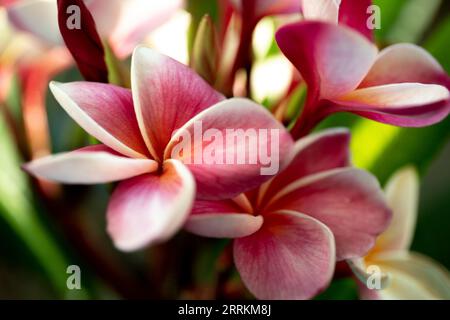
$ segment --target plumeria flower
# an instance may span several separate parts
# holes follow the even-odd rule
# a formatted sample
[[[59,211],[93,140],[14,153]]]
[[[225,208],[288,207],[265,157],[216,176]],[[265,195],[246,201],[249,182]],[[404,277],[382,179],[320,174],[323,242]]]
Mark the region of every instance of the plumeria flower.
[[[387,184],[385,190],[388,203],[393,212],[393,219],[387,230],[378,238],[375,246],[364,258],[353,260],[351,266],[362,282],[360,286],[361,298],[366,299],[450,299],[450,273],[443,267],[431,259],[418,253],[409,251],[414,232],[418,209],[419,183],[416,171],[412,167],[407,167],[394,174]],[[379,284],[381,290],[369,289],[367,283],[371,276],[376,276],[377,268],[381,276]],[[367,269],[371,273],[366,273]],[[373,280],[373,285],[377,284]]]
[[[258,299],[304,299],[311,298],[328,285],[332,277],[336,260],[340,260],[364,256],[373,246],[376,236],[387,228],[391,213],[385,203],[383,194],[376,179],[368,173],[350,166],[349,151],[349,132],[344,129],[332,129],[300,139],[294,146],[295,156],[286,169],[256,191],[243,194],[233,200],[217,201],[196,201],[193,210],[186,225],[187,230],[200,236],[223,238],[235,238],[233,246],[235,264],[245,285]]]
[[[195,123],[201,122],[204,130],[213,129],[223,133],[229,129],[273,129],[279,132],[279,149],[289,152],[293,143],[291,137],[280,123],[276,121],[266,109],[246,99],[236,99],[224,100],[223,96],[211,88],[204,80],[185,65],[145,47],[138,47],[133,54],[131,71],[132,91],[112,85],[89,82],[78,82],[63,84],[52,82],[50,88],[57,101],[78,124],[104,144],[89,146],[72,152],[41,158],[24,166],[27,171],[38,177],[70,184],[85,184],[104,183],[123,180],[115,190],[110,201],[107,214],[108,231],[117,248],[128,251],[140,248],[148,244],[168,239],[182,226],[190,210],[195,195],[202,198],[215,199],[231,197],[260,184],[271,177],[260,174],[261,164],[222,164],[192,163],[186,160],[188,154],[171,154],[179,141],[178,137],[187,135],[194,136]],[[234,144],[225,143],[216,153],[229,154],[237,151]],[[192,150],[198,149],[208,142],[194,140],[192,144]],[[260,139],[261,148],[272,141]],[[288,160],[280,159],[280,168]],[[280,150],[271,150],[274,155]]]
[[[143,40],[148,34],[168,20],[183,4],[183,0],[168,0],[164,1],[154,0],[84,0],[96,23],[97,29],[102,38],[107,39],[116,55],[120,58],[128,56],[137,44]],[[51,46],[60,46],[64,44],[59,30],[57,16],[57,0],[36,0],[28,1],[18,0],[8,7],[9,18],[18,29],[32,34]]]
[[[299,80],[294,68],[282,53],[272,54],[270,58],[265,57],[273,44],[273,31],[269,29],[274,27],[272,19],[259,21],[266,16],[289,15],[283,19],[279,19],[281,24],[295,20],[306,20],[325,21],[336,24],[344,24],[360,32],[371,41],[373,40],[373,30],[369,30],[367,26],[368,15],[367,10],[371,4],[371,0],[296,0],[276,1],[254,0],[247,1],[233,0],[231,3],[242,20],[243,25],[241,38],[244,48],[236,53],[238,57],[248,50],[245,46],[250,41],[246,38],[252,36],[252,28],[256,27],[253,33],[254,63],[252,67],[251,82],[252,86],[251,90],[253,97],[256,101],[263,101],[268,92],[274,92],[276,98],[289,99],[289,93],[298,86]],[[277,72],[269,72],[273,69],[281,69]],[[263,51],[262,55],[257,51]],[[228,67],[223,68],[228,71]],[[279,75],[274,77],[274,73]]]
[[[301,136],[306,134],[319,122],[332,113],[345,111],[354,113],[373,120],[398,126],[419,127],[434,124],[447,116],[450,110],[449,77],[435,59],[421,48],[411,44],[399,44],[391,46],[379,52],[373,44],[359,33],[347,27],[320,22],[301,22],[284,26],[275,34],[278,44],[282,51],[301,73],[308,87],[308,96],[302,115],[297,122],[293,130],[294,136]]]
[[[32,159],[50,153],[50,142],[45,104],[45,99],[48,83],[55,75],[73,65],[74,61],[65,46],[58,25],[57,0],[10,0],[0,2],[6,11],[10,22],[15,30],[14,39],[26,38],[26,47],[10,56],[10,60],[14,58],[16,68],[19,72],[22,88],[22,103],[25,126]],[[153,0],[86,0],[85,2],[95,19],[97,28],[103,39],[107,40],[116,56],[124,58],[131,54],[132,50],[149,33],[169,19],[183,4],[182,0],[157,1]],[[6,88],[10,82],[11,77],[2,84]],[[0,65],[0,69],[7,71],[6,67]],[[20,58],[25,55],[26,59]]]

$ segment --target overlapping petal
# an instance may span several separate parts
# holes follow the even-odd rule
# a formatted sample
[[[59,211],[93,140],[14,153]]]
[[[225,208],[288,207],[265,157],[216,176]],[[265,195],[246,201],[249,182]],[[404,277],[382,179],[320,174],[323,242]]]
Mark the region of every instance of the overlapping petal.
[[[156,159],[162,159],[164,150],[174,131],[180,128],[189,120],[197,114],[223,99],[222,95],[213,89],[199,76],[186,66],[149,48],[137,47],[133,55],[132,66],[132,86],[134,105],[140,129],[147,145]]]
[[[234,243],[234,261],[243,281],[249,290],[259,299],[309,299],[325,288],[331,280],[335,263],[335,246],[332,232],[323,224],[315,219],[300,213],[289,211],[284,211],[264,216],[264,226],[255,233],[247,237],[236,239]]]
[[[328,99],[335,98],[356,89],[372,66],[377,56],[377,49],[372,43],[355,31],[346,27],[312,21],[289,24],[280,28],[276,34],[277,43],[284,54],[297,68],[308,85],[309,94],[317,99],[322,98]]]
[[[221,199],[234,197],[240,193],[251,189],[266,181],[285,167],[291,159],[292,139],[281,123],[276,120],[265,108],[247,99],[233,98],[219,103],[197,115],[176,132],[166,149],[165,158],[176,158],[184,162],[194,175],[197,183],[197,196],[201,199]],[[200,124],[202,128],[203,137],[199,137],[198,130]],[[262,156],[268,156],[267,164]],[[185,149],[180,152],[180,145]],[[208,131],[212,136],[208,137]]]
[[[301,130],[308,131],[319,121],[331,113],[344,111],[351,112],[376,121],[404,127],[419,127],[433,124],[440,121],[447,116],[450,110],[449,78],[435,60],[423,50],[413,45],[400,44],[387,48],[378,55],[376,47],[359,33],[346,27],[317,22],[301,22],[282,27],[276,35],[279,46],[288,59],[298,68],[308,85],[308,99],[303,116],[298,120],[293,131],[294,136],[305,134]]]
[[[149,159],[134,159],[126,157],[103,145],[94,145],[71,152],[53,155],[38,159],[24,165],[24,169],[28,172],[38,177],[48,180],[56,181],[68,184],[92,184],[113,182],[155,171],[158,166],[156,161]]]
[[[310,135],[297,141],[294,146],[294,158],[284,170],[271,180],[269,185],[266,190],[264,198],[267,201],[279,191],[288,185],[297,180],[313,174],[350,165],[350,155],[349,150],[350,134],[347,129],[331,129]],[[265,202],[260,205],[264,206]]]
[[[382,271],[390,274],[390,284],[384,289],[378,292],[379,298],[387,300],[399,299],[408,300],[450,299],[450,275],[447,270],[436,262],[429,258],[417,253],[399,252],[381,254],[374,260],[380,267]]]
[[[247,236],[257,231],[263,225],[263,218],[260,216],[255,216],[249,213],[233,200],[230,199],[226,200],[214,201],[196,200],[190,216],[185,226],[186,230],[198,235],[206,237],[221,238],[237,238]]]
[[[335,111],[349,111],[379,122],[407,127],[419,127],[432,124],[440,121],[446,117],[450,110],[450,93],[445,87],[438,85],[414,83],[399,83],[359,89],[345,95],[333,101],[333,107]]]
[[[337,256],[338,260],[360,257],[368,253],[375,243],[375,238],[386,229],[391,217],[391,212],[385,203],[384,196],[377,180],[371,175],[365,171],[353,168],[341,168],[312,175],[294,182],[279,192],[265,210],[269,212],[277,210],[295,210],[306,214],[322,222],[329,227],[335,236]]]
[[[190,172],[181,162],[174,160],[167,160],[164,164],[164,172],[160,175],[146,174],[121,182],[113,193],[108,207],[107,218],[107,229],[116,247],[124,251],[130,251],[142,248],[147,245],[163,241],[169,238],[182,227],[191,209],[195,194],[195,182]]]
[[[263,224],[263,216],[255,216],[245,213],[208,213],[210,214],[191,215],[185,226],[186,230],[199,236],[217,238],[239,238],[251,235],[261,228]]]
[[[359,87],[364,88],[395,83],[403,83],[408,82],[410,83],[439,84],[450,88],[450,82],[449,78],[444,70],[432,55],[422,48],[413,44],[402,43],[389,46],[380,52],[374,64]]]
[[[63,84],[52,82],[50,88],[57,101],[74,120],[87,132],[114,150],[127,156],[141,158],[145,157],[148,153],[147,149],[140,133],[133,107],[133,99],[130,91],[116,86],[106,84],[82,82],[76,82]]]

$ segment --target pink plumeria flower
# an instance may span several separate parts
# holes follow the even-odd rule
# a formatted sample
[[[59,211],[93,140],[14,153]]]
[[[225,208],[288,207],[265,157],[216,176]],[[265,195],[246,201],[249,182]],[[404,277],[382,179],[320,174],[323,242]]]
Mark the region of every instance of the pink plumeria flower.
[[[429,258],[418,253],[409,251],[413,237],[418,210],[419,186],[419,181],[416,171],[410,167],[406,167],[393,175],[386,185],[385,192],[388,203],[393,212],[393,219],[388,229],[381,234],[372,250],[365,257],[351,261],[351,265],[355,273],[361,280],[360,288],[361,298],[366,299],[393,299],[397,300],[414,299],[450,299],[450,273],[441,265]],[[375,272],[379,272],[379,280],[375,279]],[[375,288],[378,280],[379,288]]]
[[[191,215],[186,225],[186,229],[193,233],[207,237],[234,238],[234,261],[243,281],[247,287],[258,299],[309,299],[328,286],[333,274],[336,259],[341,260],[365,255],[374,244],[376,236],[386,229],[391,214],[385,203],[383,194],[376,179],[367,172],[350,167],[348,144],[350,136],[346,129],[334,129],[311,135],[296,142],[294,148],[295,156],[286,169],[264,185],[257,192],[249,192],[232,200],[220,201],[196,201]]]
[[[345,111],[354,113],[373,120],[398,126],[419,127],[434,124],[447,116],[450,110],[449,77],[435,59],[421,48],[411,44],[399,44],[391,46],[379,52],[373,44],[359,33],[347,27],[320,22],[301,22],[284,26],[275,34],[278,44],[282,51],[301,73],[308,87],[308,97],[301,117],[297,122],[293,130],[294,136],[301,136],[306,134],[321,120],[332,113]]]
[[[108,40],[114,52],[120,59],[130,55],[135,46],[143,40],[150,32],[164,23],[183,5],[183,0],[167,0],[163,1],[155,0],[84,0],[95,21],[99,33],[101,37]],[[18,0],[8,7],[8,13],[11,21],[18,29],[32,34],[51,46],[63,46],[64,43],[59,30],[57,16],[57,0],[36,0],[28,1]]]
[[[210,128],[223,133],[230,128],[245,130],[249,128],[256,129],[279,130],[279,149],[290,151],[293,143],[289,134],[280,123],[276,121],[266,109],[246,99],[225,99],[222,95],[211,88],[204,80],[185,65],[145,47],[138,47],[133,54],[131,71],[132,90],[106,84],[87,82],[78,82],[63,84],[51,83],[50,88],[57,101],[78,124],[103,144],[87,147],[68,153],[51,156],[33,161],[24,167],[27,171],[38,177],[70,184],[85,184],[104,183],[122,180],[115,190],[110,201],[107,214],[108,231],[117,248],[128,251],[168,239],[184,224],[195,196],[211,199],[228,198],[255,187],[271,177],[260,174],[261,164],[189,164],[183,156],[171,158],[172,151],[179,140],[175,137],[194,133],[196,122],[201,122],[205,131]],[[227,143],[217,153],[224,154],[235,152],[236,147]],[[193,141],[192,150],[201,148],[206,141]],[[269,144],[269,140],[258,140],[262,145]],[[281,159],[280,168],[288,160]],[[279,150],[271,150],[274,155]]]

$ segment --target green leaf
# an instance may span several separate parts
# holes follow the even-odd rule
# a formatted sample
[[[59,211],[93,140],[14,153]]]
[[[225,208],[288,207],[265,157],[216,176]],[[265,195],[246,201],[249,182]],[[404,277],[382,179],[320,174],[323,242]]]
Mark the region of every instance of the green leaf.
[[[295,122],[300,115],[303,109],[307,94],[307,88],[305,84],[300,84],[291,94],[289,98],[288,104],[286,108],[286,113],[285,117],[289,122],[288,128],[291,129],[295,124]]]
[[[422,174],[426,171],[427,167],[448,140],[449,136],[450,120],[449,118],[438,124],[424,128],[401,128],[378,123],[365,119],[358,121],[352,129],[352,138],[351,147],[354,164],[358,167],[366,169],[375,174],[382,183],[386,182],[390,175],[394,173],[398,168],[410,164],[415,165]]]
[[[108,71],[108,79],[109,83],[123,87],[127,88],[131,88],[130,71],[116,56],[110,46],[108,42],[104,41],[105,59]]]
[[[359,119],[352,128],[352,135],[351,148],[353,157],[352,158],[353,162],[357,167],[364,168],[369,170],[372,169],[384,154],[386,150],[395,138],[398,136],[402,129],[398,127],[383,124],[366,119]]]
[[[48,232],[38,217],[37,213],[31,201],[31,197],[26,176],[20,169],[21,160],[3,117],[0,116],[0,144],[1,148],[0,155],[0,201],[0,211],[1,217],[11,228],[26,245],[42,267],[51,283],[55,289],[62,297],[81,298],[87,296],[85,290],[69,291],[66,286],[67,275],[66,270],[69,264],[63,253],[55,240]]]
[[[89,143],[89,136],[65,111],[59,104],[47,88],[46,101],[46,108],[52,146],[52,153],[65,152],[79,148]],[[75,68],[71,68],[57,75],[53,80],[64,83],[74,81],[82,81],[81,73]]]
[[[217,261],[230,241],[221,239],[219,240],[209,240],[203,244],[200,248],[202,249],[198,251],[195,261],[194,268],[194,273],[195,283],[200,284],[205,284],[214,285],[216,281],[217,273]]]
[[[441,123],[425,128],[405,128],[399,129],[390,142],[379,156],[370,169],[380,180],[383,184],[398,168],[410,164],[416,166],[422,176],[425,173],[432,160],[436,157],[450,137],[450,118],[448,118]]]
[[[381,29],[375,30],[375,35],[378,41],[383,43],[385,40],[391,28],[395,23],[397,19],[400,14],[402,8],[408,0],[374,0],[374,4],[379,6],[381,10]]]
[[[349,278],[334,280],[326,290],[313,299],[315,300],[354,300],[358,299],[357,285],[353,279]]]
[[[423,36],[428,27],[430,26],[443,0],[409,0],[400,7],[396,18],[386,31],[384,40],[390,43],[407,42],[418,43]],[[381,9],[382,16],[385,10]],[[399,1],[391,1],[395,3]]]
[[[424,46],[441,64],[448,73],[450,72],[450,52],[449,48],[450,38],[450,16],[447,16],[441,23],[432,33],[429,38],[425,41]]]

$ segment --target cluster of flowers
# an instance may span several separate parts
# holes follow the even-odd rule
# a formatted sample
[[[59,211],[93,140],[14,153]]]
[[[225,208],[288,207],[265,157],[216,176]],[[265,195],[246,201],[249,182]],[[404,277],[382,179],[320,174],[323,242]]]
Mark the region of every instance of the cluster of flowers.
[[[51,92],[62,107],[80,126],[101,143],[70,152],[37,159],[23,166],[29,173],[37,177],[70,184],[93,184],[120,181],[112,194],[107,211],[107,230],[117,248],[126,251],[136,250],[169,239],[182,228],[200,236],[233,239],[234,263],[245,285],[259,299],[309,299],[330,285],[337,262],[347,260],[355,273],[363,282],[361,291],[366,298],[401,297],[414,280],[425,297],[449,296],[448,277],[433,263],[408,251],[414,224],[417,178],[411,168],[401,172],[389,182],[385,195],[374,175],[352,166],[349,151],[350,133],[345,129],[332,129],[310,134],[320,121],[337,112],[350,112],[376,121],[398,126],[419,127],[437,123],[448,115],[450,108],[450,79],[435,59],[421,48],[410,44],[397,44],[378,51],[366,22],[366,9],[372,1],[335,0],[271,1],[265,0],[221,1],[223,30],[215,35],[210,20],[205,19],[199,29],[191,68],[150,48],[138,46],[131,55],[131,89],[101,82],[102,65],[96,63],[95,49],[97,38],[107,39],[116,57],[125,58],[145,35],[181,5],[180,1],[87,1],[81,10],[82,29],[74,32],[90,32],[90,47],[85,40],[73,40],[56,17],[66,15],[65,6],[83,1],[57,1],[33,1],[6,1],[8,16],[15,26],[46,42],[46,53],[64,50],[60,63],[45,66],[61,70],[74,62],[62,44],[64,40],[83,74],[91,82],[50,83]],[[266,108],[248,99],[229,97],[237,71],[248,66],[249,40],[257,23],[265,16],[302,12],[302,18],[278,28],[275,37],[280,50],[299,72],[302,84],[307,86],[307,97],[300,116],[296,119],[290,131]],[[261,163],[239,164],[191,163],[185,153],[173,155],[177,135],[193,134],[195,121],[201,121],[203,128],[224,132],[228,129],[279,130],[277,154],[280,170],[274,175],[261,175]],[[365,289],[366,267],[373,264],[380,266],[385,274],[404,274],[392,280],[395,285],[379,291]],[[240,31],[240,43],[227,49],[226,35],[236,24]],[[440,279],[431,290],[420,281],[432,281],[422,275],[422,269],[433,269]],[[224,144],[216,152],[223,154],[236,152],[232,145]],[[193,142],[191,150],[197,150],[210,142],[202,140]],[[144,14],[153,2],[161,4],[149,16]],[[235,55],[230,65],[225,64],[230,52]],[[42,81],[47,81],[56,70],[50,70]],[[47,18],[38,19],[34,14],[49,14]],[[96,22],[98,34],[94,27],[84,15]]]

